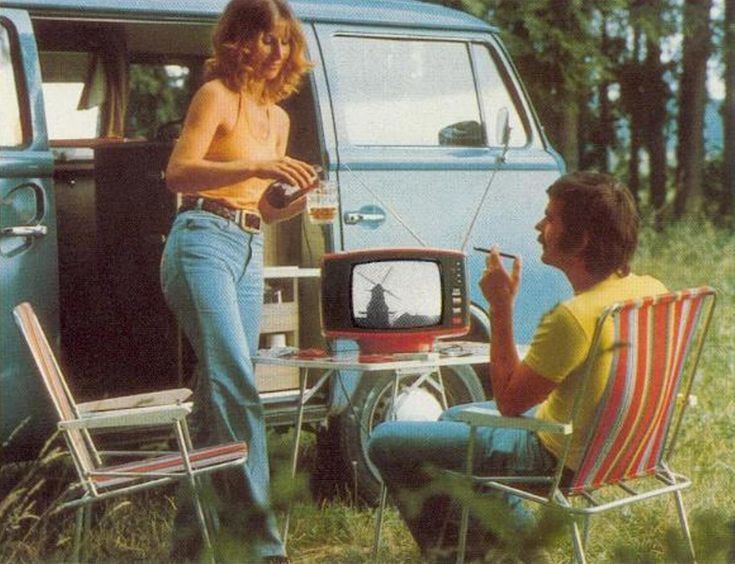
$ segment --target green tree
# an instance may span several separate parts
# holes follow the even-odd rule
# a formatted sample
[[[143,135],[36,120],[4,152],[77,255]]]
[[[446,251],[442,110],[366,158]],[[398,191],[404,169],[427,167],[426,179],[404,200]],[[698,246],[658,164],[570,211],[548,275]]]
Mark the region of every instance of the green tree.
[[[677,163],[676,194],[674,209],[676,217],[681,217],[688,207],[697,208],[701,207],[703,194],[704,146],[704,114],[707,97],[706,83],[707,65],[711,50],[710,23],[711,0],[685,0],[683,10],[683,42],[682,69],[679,82]]]
[[[671,93],[665,78],[666,66],[662,63],[661,42],[663,33],[661,29],[651,26],[646,30],[645,43],[646,55],[643,62],[644,97],[641,101],[644,105],[644,110],[640,115],[645,119],[643,128],[645,144],[649,157],[650,202],[653,209],[658,212],[662,210],[666,200],[667,159],[666,150],[666,127],[668,116],[667,106]],[[661,13],[665,7],[663,0],[642,0],[646,8],[652,13]]]
[[[622,109],[629,117],[629,125],[628,129],[630,133],[629,148],[629,155],[627,161],[628,186],[638,202],[640,200],[640,154],[642,146],[643,129],[643,117],[639,115],[643,111],[642,68],[640,63],[643,37],[642,26],[638,17],[630,17],[631,29],[632,50],[628,56],[623,56],[618,63],[616,74],[620,90],[620,105]],[[633,9],[629,14],[633,15]]]
[[[628,183],[636,198],[640,200],[641,188],[641,166],[640,151],[644,148],[648,155],[649,202],[654,210],[661,210],[665,204],[667,176],[666,148],[667,128],[669,120],[668,105],[671,98],[671,92],[669,87],[671,66],[662,61],[661,43],[673,33],[672,6],[665,0],[635,0],[629,3],[626,13],[629,26],[619,25],[620,40],[631,47],[623,51],[616,70],[616,75],[620,88],[620,107],[626,118],[630,134],[629,151],[627,162]]]
[[[488,3],[489,16],[505,33],[504,38],[524,79],[552,142],[562,155],[571,170],[579,167],[581,150],[579,137],[580,109],[589,99],[593,90],[591,85],[600,75],[600,59],[599,46],[592,32],[592,3],[583,1],[535,0],[524,2],[505,2],[501,0]]]
[[[648,196],[645,200],[660,218],[666,208],[671,184],[678,188],[675,204],[676,215],[680,216],[690,193],[701,199],[706,155],[698,149],[705,128],[698,108],[703,108],[704,77],[711,52],[710,32],[707,17],[712,0],[463,0],[434,0],[439,3],[472,13],[498,27],[526,85],[551,142],[563,156],[569,168],[592,167],[603,170],[613,166],[607,161],[612,147],[620,158],[616,163],[638,200],[647,187]],[[735,40],[732,0],[725,0],[729,7],[723,43],[725,75],[729,96],[723,108],[726,147],[722,159],[722,190],[711,191],[722,214],[731,211],[735,192],[735,162],[726,156],[735,154],[735,110],[733,78]],[[669,163],[668,146],[676,115],[680,134],[676,162]],[[684,38],[681,56],[667,54],[682,33]],[[678,171],[672,183],[667,173],[674,166]],[[708,179],[719,167],[707,166]]]
[[[735,198],[735,158],[731,158],[735,153],[735,0],[726,0],[725,5],[724,28],[724,47],[723,51],[724,65],[725,100],[722,108],[724,136],[723,165],[724,193],[719,212],[724,215],[733,213],[733,202]]]

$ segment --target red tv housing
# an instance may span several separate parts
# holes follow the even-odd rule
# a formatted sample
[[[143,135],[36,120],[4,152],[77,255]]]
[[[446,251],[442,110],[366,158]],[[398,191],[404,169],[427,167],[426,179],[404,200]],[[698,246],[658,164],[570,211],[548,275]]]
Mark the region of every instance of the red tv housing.
[[[436,338],[463,336],[469,331],[470,322],[466,275],[466,255],[460,251],[431,248],[398,248],[394,249],[369,249],[325,254],[322,260],[321,289],[321,310],[322,326],[325,336],[356,340],[362,355],[430,351]]]

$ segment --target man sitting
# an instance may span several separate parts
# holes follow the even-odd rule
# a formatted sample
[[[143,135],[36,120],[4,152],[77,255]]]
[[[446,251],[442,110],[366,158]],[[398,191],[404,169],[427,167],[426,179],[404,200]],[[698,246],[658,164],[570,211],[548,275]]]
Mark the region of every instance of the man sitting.
[[[525,358],[519,359],[513,333],[513,304],[521,284],[521,260],[515,259],[510,273],[502,266],[497,248],[490,254],[479,286],[489,303],[491,326],[490,349],[490,375],[495,407],[505,416],[519,416],[535,407],[535,416],[548,421],[568,422],[597,319],[604,309],[614,302],[667,292],[665,286],[655,278],[631,274],[629,264],[636,248],[639,222],[635,202],[628,189],[608,175],[580,171],[560,178],[549,187],[545,215],[536,226],[542,248],[541,261],[564,272],[574,291],[573,297],[557,305],[542,318]],[[436,422],[385,422],[376,428],[369,443],[369,455],[395,499],[413,537],[427,557],[441,541],[451,506],[449,496],[444,493],[425,495],[432,479],[427,467],[464,470],[469,426],[452,420],[454,410],[450,409]],[[514,429],[484,427],[478,430],[474,472],[492,475],[524,472],[535,474],[551,472],[561,454],[561,440],[557,435]],[[581,456],[581,442],[605,386],[610,360],[603,355],[595,366],[584,405],[573,422],[579,441],[573,441],[568,468],[574,472]],[[469,556],[483,556],[497,537],[475,523],[469,531]],[[508,512],[498,519],[511,519],[517,527],[528,526],[530,518],[517,497],[505,496]],[[457,542],[444,538],[444,545]]]

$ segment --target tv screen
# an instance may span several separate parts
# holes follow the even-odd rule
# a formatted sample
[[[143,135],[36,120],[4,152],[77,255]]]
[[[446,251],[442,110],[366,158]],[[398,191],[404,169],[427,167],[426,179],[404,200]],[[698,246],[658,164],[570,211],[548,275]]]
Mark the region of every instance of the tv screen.
[[[440,267],[436,261],[416,260],[387,260],[354,264],[352,271],[352,311],[353,321],[356,327],[372,329],[413,328],[431,327],[440,324],[442,317],[442,288]]]

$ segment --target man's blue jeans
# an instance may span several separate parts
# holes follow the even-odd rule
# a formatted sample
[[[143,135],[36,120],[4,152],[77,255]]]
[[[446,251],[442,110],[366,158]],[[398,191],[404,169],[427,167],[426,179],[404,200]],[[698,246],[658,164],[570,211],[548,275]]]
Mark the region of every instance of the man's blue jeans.
[[[408,421],[384,422],[374,430],[369,443],[369,457],[378,469],[419,547],[424,553],[442,542],[451,545],[456,542],[456,538],[442,538],[447,519],[458,512],[452,505],[450,496],[444,493],[435,493],[426,498],[421,497],[432,480],[429,467],[465,472],[466,454],[469,437],[469,425],[455,420],[456,406],[444,412],[438,422]],[[474,473],[489,475],[550,472],[555,466],[555,459],[541,444],[535,433],[523,430],[485,427],[478,430],[475,446]],[[531,517],[522,505],[520,499],[514,496],[497,496],[504,501],[509,511],[497,517],[513,521],[513,528],[530,525]],[[469,544],[481,552],[488,549],[494,535],[474,521],[468,536]],[[419,509],[412,506],[416,499],[424,499]],[[496,408],[494,402],[482,402],[486,407]],[[412,501],[411,492],[417,494]]]
[[[233,441],[245,441],[248,445],[248,459],[244,467],[216,473],[211,480],[205,480],[204,504],[219,545],[245,559],[285,554],[269,500],[269,469],[263,408],[255,384],[252,357],[258,347],[263,291],[263,244],[261,235],[247,233],[233,222],[205,211],[193,210],[177,215],[166,243],[161,266],[162,287],[167,302],[192,345],[198,361],[194,391],[194,411],[191,416],[193,443],[198,447]],[[202,546],[194,510],[187,496],[179,495],[179,510],[174,524],[173,555],[178,559],[199,559]]]

